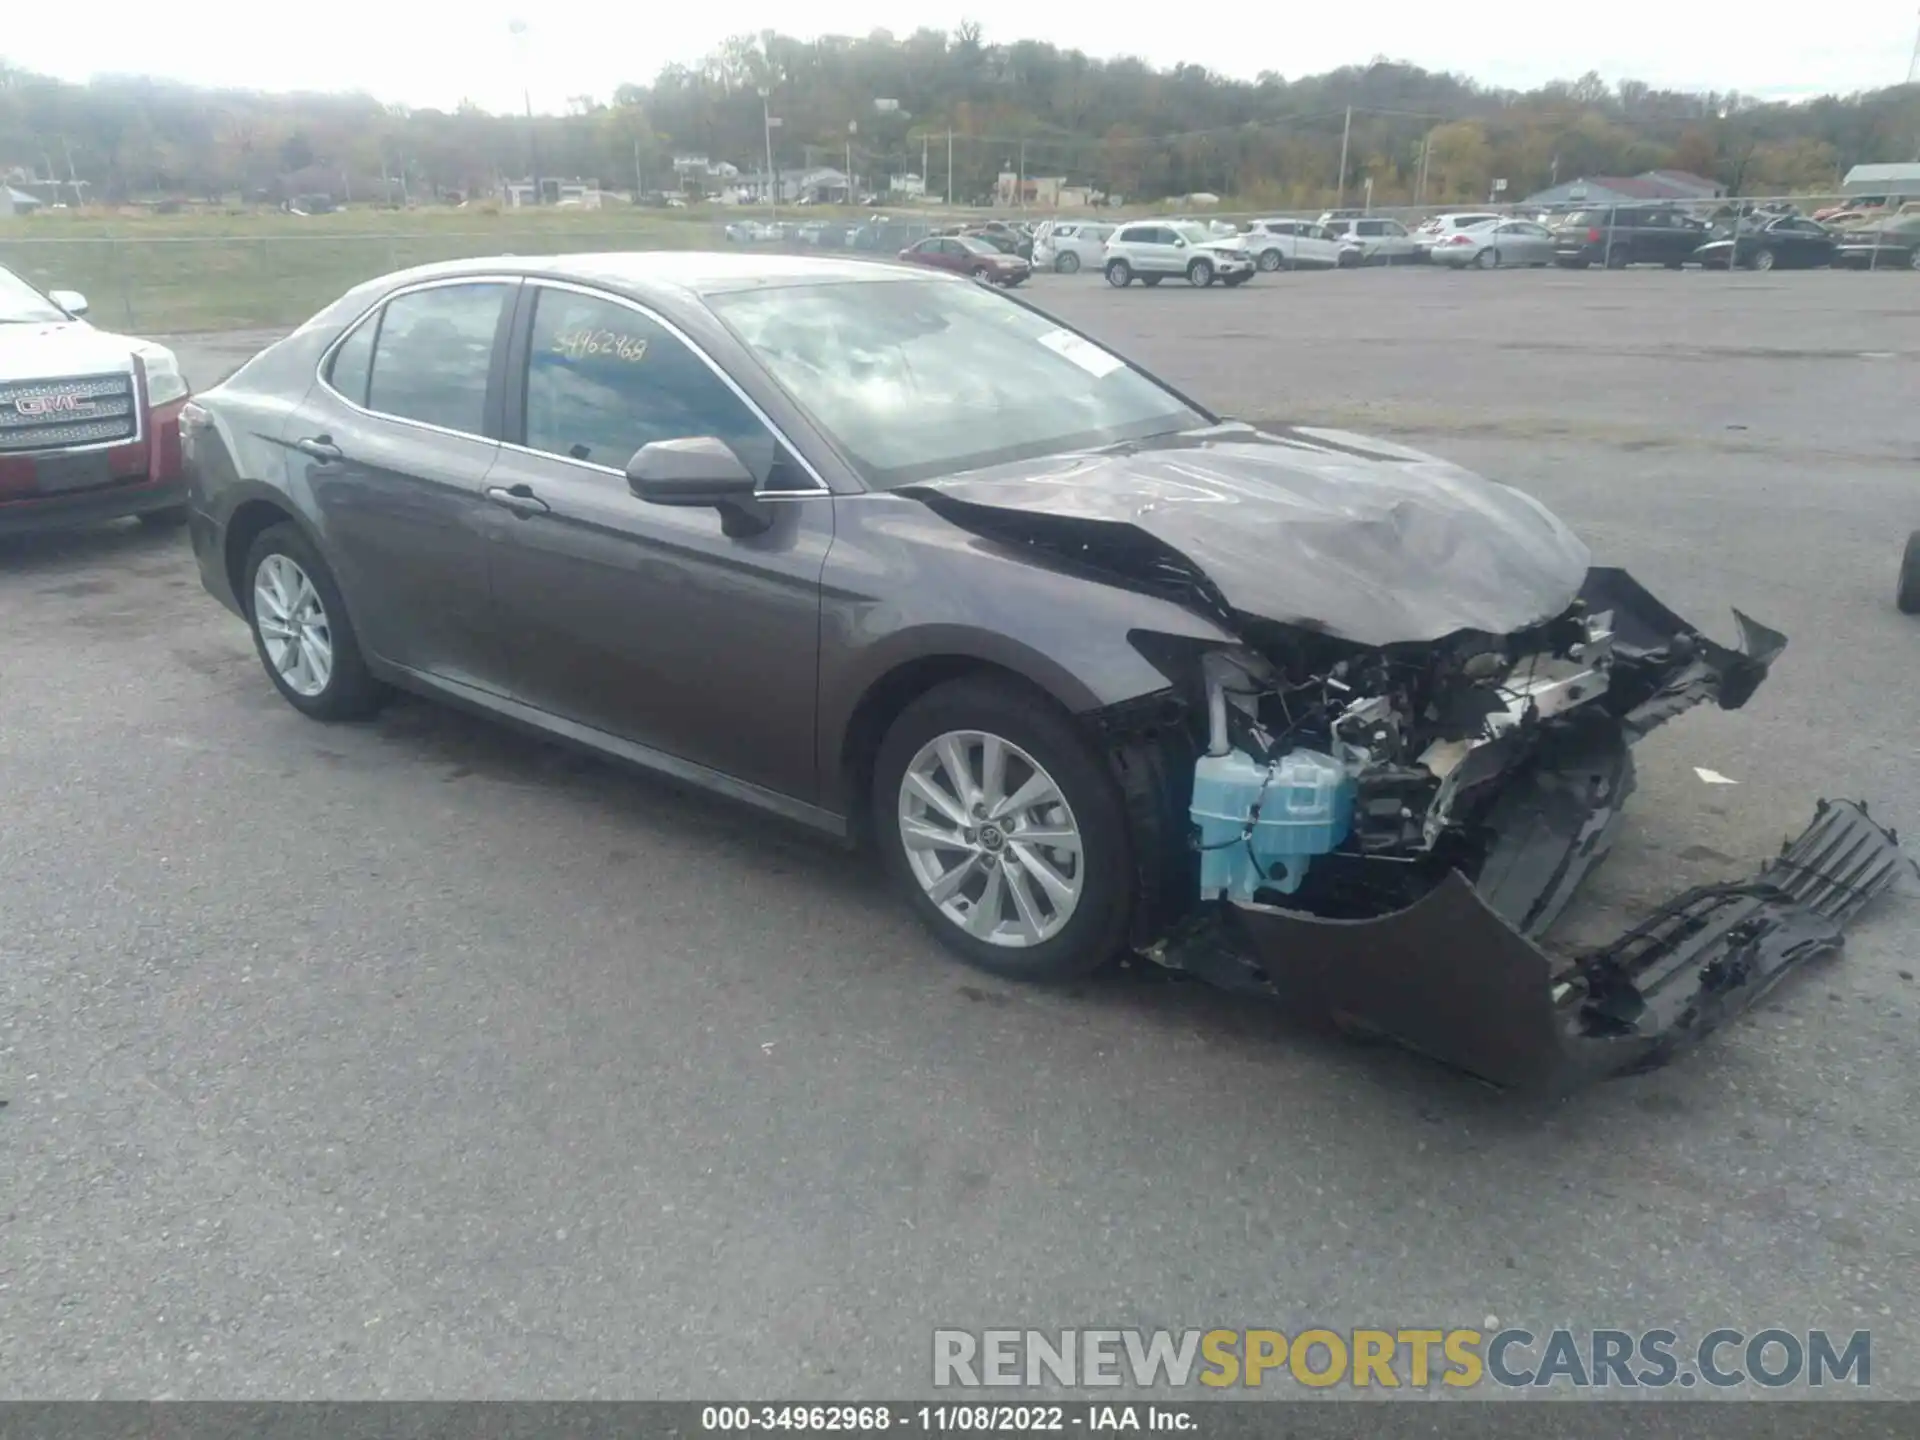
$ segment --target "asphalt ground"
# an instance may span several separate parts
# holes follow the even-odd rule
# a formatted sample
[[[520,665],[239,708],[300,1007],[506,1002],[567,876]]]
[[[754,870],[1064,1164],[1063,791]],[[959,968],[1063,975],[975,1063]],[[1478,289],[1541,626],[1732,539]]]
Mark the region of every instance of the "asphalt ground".
[[[1875,1394],[1920,1395],[1917,894],[1890,894],[1857,925],[1844,958],[1815,968],[1677,1066],[1549,1105],[1502,1096],[1395,1051],[1351,1046],[1269,1010],[1127,970],[1064,994],[1024,990],[960,969],[918,931],[864,863],[742,812],[411,700],[364,727],[316,727],[275,697],[237,621],[203,594],[181,538],[117,527],[0,549],[0,1395],[11,1397],[853,1397],[926,1393],[933,1327],[1553,1325],[1873,1331]],[[1729,639],[1733,603],[1793,637],[1772,678],[1741,713],[1696,712],[1648,739],[1629,830],[1567,932],[1594,939],[1681,885],[1745,873],[1801,825],[1821,795],[1865,796],[1884,820],[1920,828],[1920,629],[1890,604],[1901,541],[1920,521],[1920,290],[1907,275],[1416,272],[1264,276],[1242,291],[1110,290],[1095,277],[1039,277],[1027,294],[1226,412],[1383,431],[1530,489],[1682,613]],[[178,340],[195,383],[218,381],[262,336]]]

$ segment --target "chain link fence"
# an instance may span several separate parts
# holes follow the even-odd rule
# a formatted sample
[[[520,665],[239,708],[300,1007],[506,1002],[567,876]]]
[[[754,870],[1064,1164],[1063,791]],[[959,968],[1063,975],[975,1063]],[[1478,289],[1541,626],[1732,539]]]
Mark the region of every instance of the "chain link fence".
[[[353,216],[357,226],[300,233],[167,233],[138,221],[85,225],[34,220],[0,229],[0,263],[40,288],[77,290],[89,297],[91,318],[102,326],[149,334],[291,326],[300,322],[356,284],[380,274],[428,262],[492,255],[698,248],[818,252],[889,257],[928,234],[989,219],[986,213],[904,209],[865,213],[785,208],[776,213],[742,207],[717,215],[657,222],[641,212],[615,219],[598,213],[456,228],[422,222],[413,214],[395,215],[392,229],[364,228],[377,213]],[[1001,211],[998,218],[1033,225],[1045,220],[1097,219],[1111,223],[1153,215],[1185,215],[1240,229],[1257,217],[1319,218],[1314,213],[1218,206],[1185,210],[1176,202],[1148,208],[1092,212]],[[1813,217],[1850,203],[1832,195],[1679,202],[1696,219],[1727,221],[1736,207],[1765,219],[1785,211]],[[1538,207],[1449,203],[1418,206],[1348,206],[1341,214],[1393,220],[1410,230],[1434,215],[1468,211],[1544,218]],[[1904,203],[1900,198],[1861,221],[1839,223],[1884,226]],[[1605,205],[1563,206],[1604,212]]]

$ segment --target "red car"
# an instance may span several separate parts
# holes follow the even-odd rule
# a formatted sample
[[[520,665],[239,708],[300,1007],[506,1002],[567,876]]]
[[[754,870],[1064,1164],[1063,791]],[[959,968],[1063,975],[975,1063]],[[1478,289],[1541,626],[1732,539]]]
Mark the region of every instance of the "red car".
[[[983,241],[969,236],[932,236],[900,252],[898,258],[904,262],[972,275],[977,279],[1011,288],[1028,279],[1031,273],[1030,263],[1017,256],[1005,254]]]

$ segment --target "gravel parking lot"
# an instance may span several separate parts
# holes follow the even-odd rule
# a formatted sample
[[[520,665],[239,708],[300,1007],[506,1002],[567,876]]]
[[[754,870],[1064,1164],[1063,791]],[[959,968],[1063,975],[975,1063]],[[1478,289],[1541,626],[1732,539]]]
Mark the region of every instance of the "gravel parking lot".
[[[927,1390],[932,1327],[1477,1325],[1872,1329],[1875,1393],[1920,1395],[1920,1069],[1915,1063],[1920,907],[1911,884],[1861,921],[1842,960],[1815,970],[1678,1066],[1547,1107],[1493,1094],[1408,1056],[1333,1041],[1273,1013],[1128,970],[1068,995],[1024,991],[958,968],[920,934],[863,863],[745,814],[415,701],[364,727],[316,727],[273,694],[238,623],[203,594],[181,537],[116,528],[0,549],[0,976],[0,1389],[12,1397],[886,1396]],[[1883,819],[1920,833],[1920,630],[1890,604],[1901,541],[1920,521],[1920,290],[1907,275],[1418,271],[1263,276],[1241,291],[1111,290],[1094,277],[1040,276],[1025,294],[1227,412],[1381,430],[1531,490],[1686,616],[1730,638],[1730,603],[1791,634],[1789,651],[1747,711],[1698,712],[1647,741],[1630,831],[1571,926],[1598,937],[1657,895],[1751,869],[1827,795],[1864,795]],[[191,378],[211,384],[266,336],[180,340]]]

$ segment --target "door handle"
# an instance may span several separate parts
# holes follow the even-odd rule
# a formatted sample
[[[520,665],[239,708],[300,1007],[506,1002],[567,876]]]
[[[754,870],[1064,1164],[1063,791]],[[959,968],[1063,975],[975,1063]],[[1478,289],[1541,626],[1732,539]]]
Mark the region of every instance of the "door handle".
[[[330,435],[321,435],[301,438],[294,441],[294,448],[315,459],[325,462],[336,462],[344,459],[344,453],[331,439]]]
[[[524,484],[516,484],[509,487],[489,486],[484,493],[489,500],[512,511],[521,518],[550,513],[550,507],[535,495],[530,487]]]

